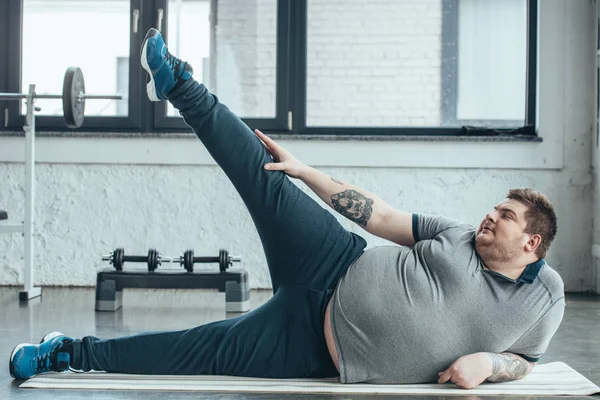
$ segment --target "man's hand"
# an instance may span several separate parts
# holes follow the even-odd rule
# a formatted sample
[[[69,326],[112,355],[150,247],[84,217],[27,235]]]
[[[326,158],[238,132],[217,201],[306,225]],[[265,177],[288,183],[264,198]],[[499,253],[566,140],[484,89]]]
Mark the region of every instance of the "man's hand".
[[[310,167],[308,167],[297,159],[288,151],[283,148],[270,138],[257,129],[253,130],[271,155],[275,163],[267,163],[264,167],[265,169],[274,171],[278,170],[282,171],[292,178],[301,178],[301,175]]]
[[[455,361],[449,368],[442,372],[438,372],[439,378],[438,383],[442,384],[450,381],[460,388],[467,389],[471,389],[476,387],[486,380],[492,373],[493,364],[490,358],[486,353],[481,352],[464,356]]]

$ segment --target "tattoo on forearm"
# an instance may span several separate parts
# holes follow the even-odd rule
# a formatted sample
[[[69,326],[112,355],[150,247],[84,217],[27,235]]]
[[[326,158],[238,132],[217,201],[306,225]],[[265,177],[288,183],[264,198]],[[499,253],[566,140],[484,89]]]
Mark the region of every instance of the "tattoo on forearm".
[[[497,354],[493,353],[486,353],[491,359],[493,364],[492,375],[486,379],[490,382],[506,382],[521,379],[528,375],[534,365],[516,354],[508,353]]]
[[[339,184],[343,185],[343,182],[342,182],[337,179],[333,177],[330,177],[332,181],[333,181]]]
[[[359,192],[354,190],[346,190],[343,192],[331,195],[331,201],[334,209],[338,212],[352,221],[364,226],[366,226],[372,215],[372,206],[374,202],[372,199],[368,198]]]

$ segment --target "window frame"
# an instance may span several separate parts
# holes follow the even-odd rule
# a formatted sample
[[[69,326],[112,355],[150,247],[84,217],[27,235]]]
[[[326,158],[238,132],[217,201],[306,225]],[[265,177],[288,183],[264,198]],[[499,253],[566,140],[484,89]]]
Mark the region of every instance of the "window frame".
[[[440,101],[442,121],[462,126],[479,126],[488,121],[481,119],[470,120],[457,118],[458,98],[458,33],[460,0],[442,0],[442,75],[450,79],[442,79],[441,103]],[[538,0],[527,0],[526,74],[526,94],[525,127],[535,126],[536,116],[536,81],[537,59],[537,42]],[[510,120],[494,120],[500,124],[518,126],[522,121]]]
[[[276,113],[275,118],[241,118],[248,126],[260,129],[270,134],[327,136],[331,135],[356,136],[511,136],[517,138],[537,138],[536,119],[537,98],[536,91],[538,9],[538,0],[527,0],[527,15],[526,100],[525,123],[511,128],[491,129],[475,126],[478,121],[457,121],[461,126],[449,127],[382,127],[306,126],[307,56],[307,33],[308,0],[277,0],[277,32]],[[140,58],[139,49],[145,33],[156,21],[156,12],[159,7],[165,10],[163,24],[168,24],[168,0],[130,0],[130,22],[134,8],[141,11],[137,32],[130,29],[129,94],[129,117],[86,117],[83,126],[76,130],[67,129],[61,116],[36,116],[36,130],[57,132],[68,131],[117,133],[122,132],[137,133],[141,136],[154,133],[172,133],[191,132],[180,117],[167,117],[165,103],[154,103],[147,101],[145,92],[146,76],[139,66]],[[0,5],[0,20],[0,26],[6,26],[8,43],[0,44],[0,55],[7,54],[0,62],[0,91],[17,92],[21,81],[22,49],[22,10],[23,0],[11,0]],[[0,110],[8,109],[8,124],[0,124],[0,131],[21,131],[25,119],[19,112],[19,101],[0,101]],[[449,111],[443,108],[448,90],[443,80],[440,100],[442,116],[446,116]],[[444,22],[448,5],[457,4],[461,0],[443,0]],[[442,27],[444,34],[453,29],[448,25],[449,19]],[[209,0],[212,6],[218,6],[218,0]],[[449,69],[448,61],[441,60]]]

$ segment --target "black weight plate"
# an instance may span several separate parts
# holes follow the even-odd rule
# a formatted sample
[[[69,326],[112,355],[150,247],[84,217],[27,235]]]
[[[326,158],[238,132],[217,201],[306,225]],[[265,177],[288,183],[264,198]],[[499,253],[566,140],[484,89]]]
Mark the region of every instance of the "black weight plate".
[[[194,251],[192,250],[187,250],[184,254],[184,268],[189,272],[193,272],[194,266],[194,260],[193,262],[194,255]]]
[[[221,272],[225,272],[227,270],[228,266],[227,255],[227,251],[222,249],[219,252],[219,268]]]
[[[122,271],[124,260],[124,248],[118,248],[114,251],[113,256],[113,264],[116,270],[118,271]]]
[[[154,249],[150,249],[148,253],[148,269],[151,273],[157,269],[158,265],[157,251]]]
[[[69,67],[65,73],[63,85],[63,98],[62,96],[64,119],[68,128],[78,128],[82,126],[84,118],[85,102],[85,97],[79,99],[80,94],[85,94],[85,87],[83,75],[81,69],[77,67]]]

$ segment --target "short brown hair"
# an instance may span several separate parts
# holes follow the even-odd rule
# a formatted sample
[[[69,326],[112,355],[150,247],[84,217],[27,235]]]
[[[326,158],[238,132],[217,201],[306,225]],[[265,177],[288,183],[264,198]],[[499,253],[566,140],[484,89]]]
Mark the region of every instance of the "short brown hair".
[[[531,234],[539,234],[542,240],[536,251],[536,255],[541,259],[545,257],[550,245],[554,239],[557,231],[557,219],[552,205],[547,196],[535,190],[527,188],[516,188],[510,190],[507,196],[508,199],[516,200],[526,205],[528,209],[525,214],[527,225],[524,232]]]

